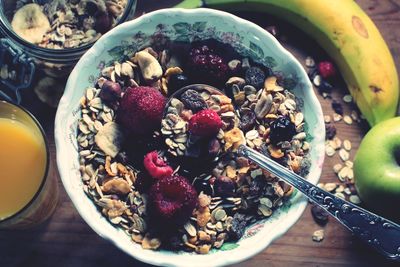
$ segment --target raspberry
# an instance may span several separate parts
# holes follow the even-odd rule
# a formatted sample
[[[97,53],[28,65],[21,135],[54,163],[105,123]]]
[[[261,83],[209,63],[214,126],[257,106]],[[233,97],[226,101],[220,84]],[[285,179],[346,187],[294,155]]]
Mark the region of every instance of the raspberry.
[[[144,159],[143,164],[149,175],[155,179],[160,179],[164,177],[171,176],[173,172],[173,169],[168,165],[166,163],[158,154],[157,151],[152,151],[145,155]]]
[[[225,81],[228,71],[228,67],[226,63],[223,58],[218,55],[211,49],[208,46],[205,45],[191,49],[190,54],[190,60],[189,65],[192,67],[193,71],[198,78],[206,82],[218,82]]]
[[[321,76],[326,79],[333,77],[336,75],[336,70],[332,62],[328,61],[323,61],[318,64],[318,69]]]
[[[181,176],[170,176],[163,179],[159,180],[150,188],[149,199],[151,207],[150,211],[153,218],[160,220],[165,220],[164,223],[169,224],[183,224],[189,219],[197,202],[197,193],[195,189],[187,180],[187,179]]]
[[[118,112],[118,120],[124,127],[132,132],[132,133],[141,135],[148,134],[160,126],[161,121],[166,99],[157,89],[150,87],[138,87],[136,88],[128,88],[122,98]]]
[[[214,135],[216,135],[223,125],[222,121],[218,114],[214,111],[209,109],[205,109],[207,110],[202,110],[193,115],[189,121],[189,132],[192,134],[203,137],[210,137]]]

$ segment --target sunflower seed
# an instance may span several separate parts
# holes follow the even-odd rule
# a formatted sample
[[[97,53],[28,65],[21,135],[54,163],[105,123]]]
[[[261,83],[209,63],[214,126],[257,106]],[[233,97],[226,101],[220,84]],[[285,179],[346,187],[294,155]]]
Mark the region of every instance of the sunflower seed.
[[[344,140],[343,145],[345,150],[350,151],[352,147],[351,142],[348,140]]]
[[[347,94],[348,95],[343,96],[343,101],[347,103],[351,103],[353,99],[351,95]]]
[[[260,204],[258,207],[258,211],[265,217],[268,217],[272,215],[272,209],[264,205]]]
[[[311,68],[315,66],[315,63],[314,59],[308,56],[305,60],[305,65],[309,68]]]
[[[345,199],[345,195],[342,193],[336,192],[334,195],[339,198],[344,199]]]
[[[337,188],[337,184],[335,183],[326,183],[324,186],[325,190],[330,191],[328,192],[332,192]]]
[[[189,235],[189,236],[194,237],[198,234],[197,233],[196,229],[192,224],[188,222],[188,224],[187,222],[184,226],[184,228]]]
[[[305,132],[301,132],[299,133],[292,137],[294,138],[292,139],[303,140],[306,138],[306,134]]]
[[[333,166],[333,170],[337,175],[343,167],[342,165],[338,163],[339,164],[336,164]]]
[[[334,148],[332,146],[328,145],[325,147],[325,149],[326,155],[330,157],[332,157],[335,153],[336,152]]]
[[[226,213],[224,209],[217,209],[213,211],[212,214],[212,215],[216,221],[220,221],[225,218],[227,214]]]
[[[360,198],[356,195],[351,195],[349,198],[350,202],[354,203],[355,204],[360,204],[361,202]]]
[[[344,122],[349,125],[351,125],[353,122],[352,118],[350,116],[346,115],[343,117]]]
[[[340,122],[338,121],[342,120],[342,115],[335,113],[334,112],[333,117],[334,122]]]
[[[344,162],[348,160],[350,155],[349,156],[349,152],[348,152],[344,149],[343,148],[339,150],[339,155],[342,160],[343,162],[344,160]]]
[[[252,140],[256,139],[259,135],[258,131],[256,130],[252,130],[248,132],[247,132],[245,136],[247,138],[245,139]]]

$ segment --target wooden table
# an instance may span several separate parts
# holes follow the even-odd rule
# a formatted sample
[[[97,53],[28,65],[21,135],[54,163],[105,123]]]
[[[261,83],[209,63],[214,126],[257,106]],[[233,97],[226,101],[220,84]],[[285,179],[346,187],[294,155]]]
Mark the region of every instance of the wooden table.
[[[147,266],[128,256],[92,231],[79,215],[63,189],[60,180],[59,185],[61,192],[58,207],[53,217],[45,224],[35,229],[24,231],[0,231],[0,266],[21,267],[30,266],[34,267],[93,266],[99,267],[106,266]],[[326,234],[324,242],[318,243],[311,241],[311,236],[314,231],[321,228],[312,220],[309,206],[296,224],[281,238],[277,240],[264,251],[253,258],[235,266],[379,266],[395,266],[395,264],[387,262],[354,239],[341,225],[332,219],[324,229]],[[400,0],[357,0],[363,9],[372,17],[388,43],[399,70],[400,62]],[[303,63],[306,55],[324,55],[309,38],[304,37],[302,33],[292,27],[273,19],[260,20],[261,16],[254,14],[240,14],[248,19],[255,20],[263,26],[270,25],[278,25],[282,31],[282,35],[291,36],[283,43]],[[56,159],[53,132],[53,124],[55,111],[43,106],[37,100],[29,103],[28,108],[36,115],[43,124],[49,140],[52,159]],[[350,126],[343,123],[336,123],[338,135],[342,140],[347,139],[353,142],[352,158],[366,129],[356,124]],[[138,8],[139,12],[147,11],[170,6],[180,1],[171,1],[147,0],[139,1]],[[333,163],[338,162],[338,158],[326,158],[321,179],[322,182],[334,182],[338,181],[332,170]],[[345,86],[339,82],[332,95],[334,99],[339,99],[346,93]],[[331,102],[318,96],[325,114],[332,114]],[[350,112],[354,107],[345,104],[345,112]],[[57,173],[54,168],[53,175]]]

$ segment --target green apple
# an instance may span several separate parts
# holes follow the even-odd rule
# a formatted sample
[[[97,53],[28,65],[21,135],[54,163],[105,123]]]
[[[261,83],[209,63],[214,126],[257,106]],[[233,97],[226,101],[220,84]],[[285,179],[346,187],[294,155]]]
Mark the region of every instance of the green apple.
[[[400,117],[396,117],[382,122],[373,127],[366,135],[362,141],[355,157],[354,166],[354,170],[355,184],[360,197],[367,207],[379,214],[387,216],[396,221],[400,221],[400,124]]]

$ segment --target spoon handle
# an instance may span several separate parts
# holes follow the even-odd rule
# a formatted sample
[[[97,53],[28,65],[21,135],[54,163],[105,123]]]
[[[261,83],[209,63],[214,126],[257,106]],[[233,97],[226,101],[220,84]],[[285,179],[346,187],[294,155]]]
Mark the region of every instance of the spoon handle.
[[[357,206],[330,193],[314,185],[288,169],[282,166],[273,160],[254,150],[246,146],[241,145],[238,150],[238,154],[249,159],[293,186],[300,191],[315,203],[323,208],[351,231],[356,236],[378,251],[387,258],[393,260],[400,261],[400,225],[397,224]]]

